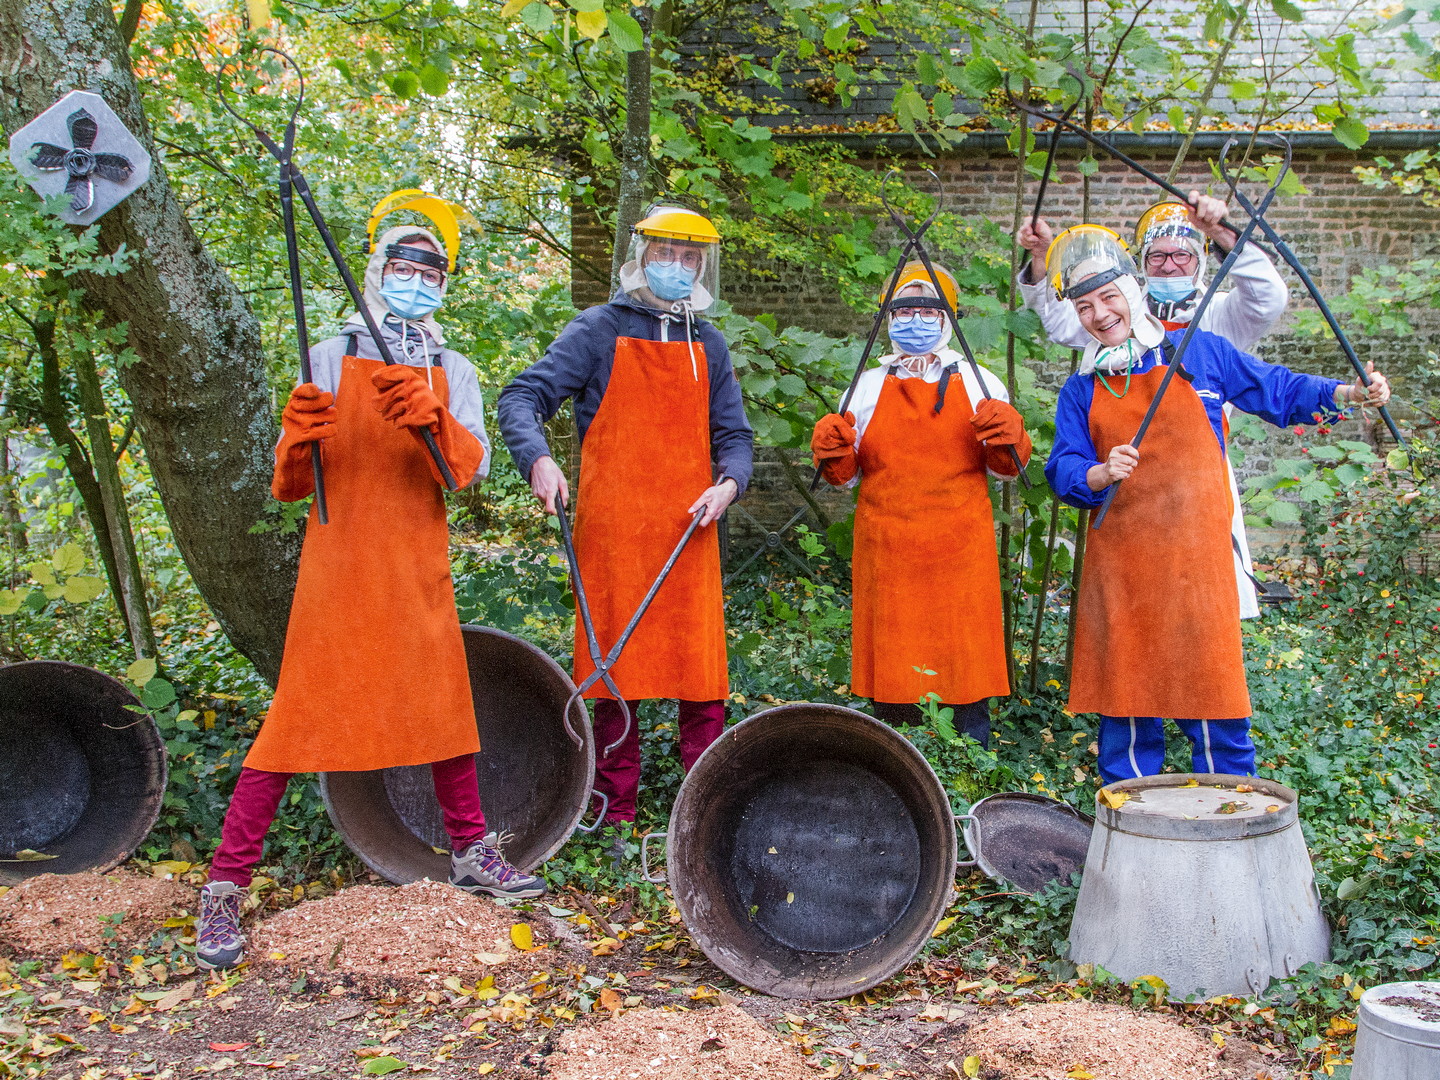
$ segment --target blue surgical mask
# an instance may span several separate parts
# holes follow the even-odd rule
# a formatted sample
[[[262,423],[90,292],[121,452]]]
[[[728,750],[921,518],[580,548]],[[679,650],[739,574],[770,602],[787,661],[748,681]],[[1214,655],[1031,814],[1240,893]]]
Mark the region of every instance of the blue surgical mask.
[[[438,309],[443,300],[441,286],[433,286],[424,282],[421,275],[417,273],[407,281],[403,281],[393,274],[386,274],[382,281],[380,293],[390,311],[399,318],[407,320],[420,320]]]
[[[945,337],[947,328],[945,320],[924,320],[919,315],[892,318],[889,323],[889,340],[903,355],[922,355],[930,352],[938,346]]]
[[[673,301],[684,299],[690,296],[698,274],[696,269],[687,268],[677,261],[666,264],[654,262],[644,265],[644,272],[650,289],[660,300]]]
[[[1185,300],[1196,291],[1195,276],[1158,277],[1151,276],[1147,281],[1148,294],[1160,303],[1173,303]]]

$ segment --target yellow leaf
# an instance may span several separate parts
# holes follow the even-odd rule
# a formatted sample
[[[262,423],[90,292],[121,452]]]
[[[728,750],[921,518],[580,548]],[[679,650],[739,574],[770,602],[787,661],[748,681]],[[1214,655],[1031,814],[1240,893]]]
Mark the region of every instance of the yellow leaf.
[[[510,939],[517,948],[523,951],[531,951],[538,947],[534,943],[532,926],[525,923],[512,924],[510,931]]]
[[[1065,1075],[1072,1080],[1094,1080],[1094,1074],[1082,1066],[1076,1065],[1069,1070]]]
[[[57,855],[45,854],[29,848],[15,852],[10,858],[0,858],[0,862],[33,862],[46,861],[57,858]]]
[[[1235,790],[1238,793],[1252,793],[1256,791],[1256,789],[1253,785],[1241,783],[1243,784],[1237,784]]]
[[[11,615],[17,612],[23,601],[24,595],[19,590],[0,589],[0,615]]]
[[[941,937],[956,921],[958,917],[952,916],[941,919],[932,933],[931,937]]]
[[[623,997],[618,991],[611,987],[605,987],[600,991],[597,1002],[600,1007],[610,1012],[614,1015],[618,1015],[622,1008],[623,1002]]]
[[[508,19],[517,15],[533,0],[507,0],[501,10],[501,16]]]
[[[57,549],[52,555],[51,564],[56,572],[66,574],[74,574],[84,567],[84,552],[78,544],[70,542]]]
[[[965,1058],[963,1064],[963,1070],[966,1077],[973,1078],[979,1078],[981,1064],[978,1056],[972,1055]]]
[[[1199,786],[1198,781],[1192,777],[1192,778],[1185,783],[1181,785],[1181,788],[1195,788]]]
[[[1099,801],[1108,808],[1118,810],[1131,798],[1128,792],[1113,792],[1103,787],[1098,794]]]
[[[157,661],[153,658],[145,658],[136,660],[126,668],[126,679],[138,686],[143,686],[155,677],[158,669]]]
[[[587,38],[593,41],[598,39],[605,31],[608,24],[608,15],[602,10],[586,12],[578,12],[575,17],[577,29]]]
[[[786,903],[788,904],[793,904],[795,897],[794,892],[787,892]]]
[[[488,1074],[496,1069],[496,1066],[492,1063],[487,1062],[479,1064],[477,1071],[478,1075],[484,1075]]]
[[[620,941],[613,937],[607,936],[596,942],[591,948],[592,955],[598,957],[610,955],[617,951],[622,947]]]
[[[1356,1024],[1346,1017],[1337,1015],[1331,1018],[1326,1031],[1326,1035],[1332,1038],[1350,1034],[1356,1031]]]

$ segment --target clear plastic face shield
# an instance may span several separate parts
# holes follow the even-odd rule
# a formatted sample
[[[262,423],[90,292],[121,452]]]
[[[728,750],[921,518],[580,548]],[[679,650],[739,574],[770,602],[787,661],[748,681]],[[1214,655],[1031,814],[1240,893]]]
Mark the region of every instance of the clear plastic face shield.
[[[1144,279],[1118,233],[1102,226],[1086,224],[1067,229],[1055,237],[1047,253],[1046,263],[1057,297],[1072,300],[1128,274],[1143,284]]]
[[[1187,205],[1176,202],[1165,202],[1152,207],[1141,217],[1136,229],[1136,240],[1151,295],[1161,304],[1181,302],[1204,287],[1208,240],[1190,219]]]
[[[684,303],[693,311],[703,311],[713,304],[718,295],[719,238],[714,226],[701,214],[679,207],[655,207],[633,230],[626,262],[621,272],[621,286],[627,293],[645,287],[665,306]]]

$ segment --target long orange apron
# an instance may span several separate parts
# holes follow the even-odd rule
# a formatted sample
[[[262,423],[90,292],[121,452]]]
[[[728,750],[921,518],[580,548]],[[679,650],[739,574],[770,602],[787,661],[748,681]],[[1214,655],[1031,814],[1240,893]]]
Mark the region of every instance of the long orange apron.
[[[1141,447],[1139,467],[1120,485],[1102,529],[1090,529],[1080,585],[1069,709],[1074,712],[1195,719],[1236,719],[1251,715],[1244,670],[1238,602],[1230,537],[1232,511],[1224,458],[1202,402],[1188,382],[1177,376],[1171,383]],[[1118,400],[1101,385],[1095,386],[1089,428],[1099,460],[1133,438],[1167,368],[1162,365],[1132,378],[1128,393]],[[1117,375],[1109,383],[1119,392],[1125,380]]]
[[[708,368],[702,345],[685,343],[618,337],[611,375],[599,408],[583,439],[575,528],[577,555],[602,653],[614,644],[689,523],[692,502],[712,483]],[[695,701],[715,701],[729,695],[717,527],[713,524],[697,529],[611,673],[619,689],[629,699],[672,698]],[[577,615],[573,675],[578,684],[594,670],[582,626]],[[598,681],[585,696],[610,698],[614,696]]]
[[[863,434],[858,454],[862,474],[855,517],[852,565],[853,617],[852,688],[856,694],[882,702],[913,703],[932,691],[944,702],[962,704],[1009,693],[1004,651],[998,559],[983,450],[969,421],[974,411],[961,378],[952,377],[942,412],[934,412],[939,384],[887,375],[872,417]]]
[[[439,761],[480,750],[450,571],[445,503],[423,442],[379,416],[371,376],[382,362],[346,355],[336,398],[336,432],[323,446],[329,522],[321,526],[310,511],[275,699],[245,763],[250,768],[282,772],[355,771]],[[446,403],[449,394],[442,368],[432,368],[434,392]]]

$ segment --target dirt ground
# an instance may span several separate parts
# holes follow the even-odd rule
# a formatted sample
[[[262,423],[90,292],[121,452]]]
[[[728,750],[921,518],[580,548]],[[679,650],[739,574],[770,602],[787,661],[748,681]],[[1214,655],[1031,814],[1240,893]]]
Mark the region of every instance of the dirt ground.
[[[251,962],[232,973],[199,973],[188,950],[194,888],[170,882],[159,910],[150,879],[124,874],[117,880],[150,898],[144,925],[156,927],[147,940],[102,936],[117,895],[79,877],[68,884],[67,928],[31,901],[49,885],[0,894],[0,1064],[57,1080],[172,1079],[206,1074],[380,1076],[404,1070],[441,1078],[485,1076],[566,1080],[759,1077],[776,1080],[849,1076],[1008,1080],[1293,1080],[1281,1051],[1178,1021],[1166,1011],[1138,1011],[1082,999],[1044,1003],[1034,982],[994,992],[995,980],[973,981],[940,960],[920,961],[862,999],[826,1003],[786,1001],[751,993],[726,978],[692,947],[678,919],[633,922],[628,903],[616,898],[552,897],[562,908],[537,904],[514,910],[425,883],[405,889],[356,887],[251,918]],[[455,913],[479,930],[465,962],[454,967],[454,941],[414,965],[363,962],[335,944],[363,926],[368,957],[385,956],[387,932],[397,957],[415,949],[415,921],[389,917],[409,903],[447,933],[460,931]],[[68,948],[69,942],[91,941],[95,924],[102,927],[98,950]],[[48,919],[48,939],[36,938],[31,922]],[[73,900],[88,893],[98,897],[89,911]]]

